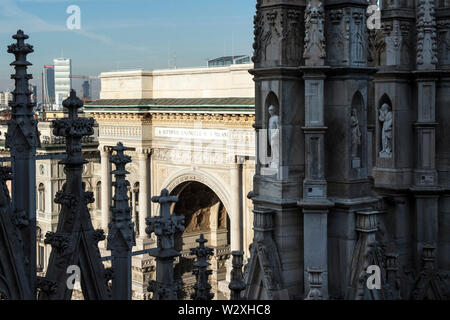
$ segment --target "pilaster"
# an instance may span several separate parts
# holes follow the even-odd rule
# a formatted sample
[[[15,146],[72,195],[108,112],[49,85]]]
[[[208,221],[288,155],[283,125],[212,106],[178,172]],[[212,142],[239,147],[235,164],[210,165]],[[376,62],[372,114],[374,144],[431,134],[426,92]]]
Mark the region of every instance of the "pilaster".
[[[104,146],[100,146],[101,166],[101,173],[102,177],[101,184],[101,213],[102,229],[107,232],[110,219],[111,193],[112,186],[111,179],[111,165],[109,161],[110,155],[110,147]]]
[[[147,236],[145,232],[146,224],[146,219],[151,216],[150,211],[151,206],[149,205],[150,193],[149,186],[150,188],[150,179],[151,175],[150,170],[151,167],[150,162],[150,158],[152,153],[150,149],[140,149],[138,154],[139,172],[139,238],[146,238]]]

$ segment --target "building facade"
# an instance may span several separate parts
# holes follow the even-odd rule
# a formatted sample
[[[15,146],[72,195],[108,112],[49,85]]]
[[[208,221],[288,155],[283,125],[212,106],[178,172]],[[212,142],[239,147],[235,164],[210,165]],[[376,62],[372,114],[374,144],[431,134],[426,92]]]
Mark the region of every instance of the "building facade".
[[[253,191],[251,195],[255,209],[255,236],[246,270],[246,298],[259,299],[449,299],[450,249],[450,199],[448,123],[450,119],[448,109],[450,93],[449,66],[450,2],[429,0],[407,1],[381,1],[381,26],[369,29],[367,21],[376,11],[368,12],[368,4],[376,5],[379,1],[349,0],[258,0],[255,19],[254,68],[251,72],[255,75],[255,124],[258,148]],[[372,269],[377,269],[382,285],[380,290],[371,290],[367,284]],[[263,147],[268,138],[269,148]]]
[[[12,101],[13,97],[12,93],[8,91],[4,91],[6,92],[0,92],[0,106],[3,108],[8,107],[10,101]]]
[[[43,94],[42,103],[45,109],[49,110],[53,109],[53,106],[55,102],[55,70],[53,65],[44,65],[43,69],[42,78]]]
[[[54,79],[55,101],[55,105],[54,110],[62,110],[62,102],[68,97],[70,93],[70,89],[72,88],[72,77],[71,79],[72,70],[71,59],[57,58],[59,59],[54,59]]]
[[[200,234],[204,234],[209,246],[214,248],[211,281],[216,298],[228,297],[229,274],[231,269],[230,250],[247,250],[253,238],[252,225],[252,203],[246,196],[252,189],[255,147],[253,123],[254,117],[253,80],[248,72],[252,64],[219,68],[204,68],[169,70],[113,72],[101,74],[102,87],[101,99],[85,106],[85,115],[96,119],[95,139],[83,142],[83,156],[90,161],[84,166],[83,179],[87,191],[93,192],[95,201],[89,205],[94,228],[100,228],[107,232],[110,215],[112,188],[111,166],[109,159],[112,147],[119,141],[131,149],[126,153],[132,157],[132,162],[128,164],[129,198],[136,235],[136,245],[132,251],[146,250],[156,246],[156,241],[145,233],[146,218],[158,214],[158,205],[150,202],[151,197],[159,194],[164,187],[173,195],[177,195],[179,200],[173,209],[176,214],[185,216],[185,232],[177,237],[176,245],[182,254],[176,262],[175,275],[183,284],[180,296],[188,299],[196,279],[191,273],[194,260],[189,249],[197,246],[196,240]],[[36,161],[36,202],[38,224],[37,262],[43,276],[52,248],[44,243],[45,233],[57,229],[59,206],[53,201],[57,191],[61,189],[66,177],[58,156],[65,152],[62,138],[53,136],[49,117],[53,114],[47,112],[47,121],[40,121],[41,145],[38,149],[38,156],[47,157]],[[139,254],[132,258],[132,299],[149,299],[150,295],[147,290],[149,280],[155,278],[155,259],[147,254]],[[106,248],[106,240],[99,243],[103,258],[111,254]],[[80,292],[76,291],[73,298],[81,298]]]

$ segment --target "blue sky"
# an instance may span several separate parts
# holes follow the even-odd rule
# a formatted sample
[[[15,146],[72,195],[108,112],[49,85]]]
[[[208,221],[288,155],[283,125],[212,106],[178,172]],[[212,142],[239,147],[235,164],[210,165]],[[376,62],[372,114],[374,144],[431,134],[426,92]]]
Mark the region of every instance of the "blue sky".
[[[205,59],[234,54],[251,54],[253,33],[252,24],[256,0],[0,0],[0,91],[13,86],[8,74],[13,73],[9,64],[14,57],[6,52],[7,46],[13,42],[11,35],[21,28],[30,36],[29,43],[33,44],[36,52],[30,55],[28,60],[34,64],[31,70],[35,77],[34,82],[40,82],[41,67],[45,64],[52,64],[53,58],[62,56],[72,58],[73,74],[97,76],[100,72],[127,69],[157,69],[166,68],[173,63],[175,55],[177,67],[201,66],[207,64]],[[70,14],[66,13],[67,7],[74,4],[81,8],[81,30],[69,30],[66,26],[66,21]]]

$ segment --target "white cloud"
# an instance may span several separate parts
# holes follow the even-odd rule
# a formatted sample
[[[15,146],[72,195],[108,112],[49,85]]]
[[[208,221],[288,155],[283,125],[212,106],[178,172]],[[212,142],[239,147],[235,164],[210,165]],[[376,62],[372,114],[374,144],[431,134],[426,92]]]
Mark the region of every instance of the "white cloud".
[[[40,32],[72,32],[89,39],[96,40],[104,44],[126,50],[147,51],[151,50],[148,47],[132,45],[116,42],[112,39],[106,36],[82,30],[68,30],[65,25],[61,26],[50,23],[33,14],[27,12],[18,7],[14,0],[0,0],[0,15],[3,19],[0,18],[0,33],[13,34],[19,29],[29,32],[37,33]],[[67,2],[67,0],[19,0],[22,2]]]
[[[11,0],[0,0],[0,16],[4,18],[0,20],[0,33],[15,33],[18,29],[33,30],[33,32],[65,31],[64,26],[59,26],[51,24],[35,15],[28,13],[24,11],[20,8]]]

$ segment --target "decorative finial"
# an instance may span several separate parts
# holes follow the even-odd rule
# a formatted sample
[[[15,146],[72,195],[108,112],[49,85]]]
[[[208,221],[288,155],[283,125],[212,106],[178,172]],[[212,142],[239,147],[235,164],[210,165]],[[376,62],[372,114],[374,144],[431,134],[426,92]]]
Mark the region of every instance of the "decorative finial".
[[[208,277],[212,274],[212,270],[207,270],[207,267],[211,265],[209,262],[207,262],[208,257],[213,255],[213,248],[205,247],[205,243],[209,241],[204,238],[204,234],[201,234],[199,239],[195,241],[200,244],[198,247],[190,249],[190,253],[196,256],[198,260],[193,264],[196,269],[192,272],[196,277],[196,283],[194,286],[194,293],[190,295],[193,300],[211,300],[214,296],[214,294],[210,292],[211,286],[208,281]]]
[[[146,231],[149,235],[154,232],[157,237],[157,248],[150,250],[150,255],[156,258],[156,264],[157,272],[156,281],[150,280],[148,290],[154,293],[153,300],[176,300],[178,291],[180,287],[178,283],[174,280],[174,270],[173,266],[174,258],[180,255],[178,251],[174,249],[174,237],[177,232],[183,232],[185,228],[184,225],[184,216],[170,215],[170,208],[172,204],[178,201],[178,197],[174,196],[170,196],[168,190],[162,189],[160,196],[152,197],[152,202],[160,204],[160,215],[157,217],[146,218],[147,227]]]
[[[241,292],[246,289],[246,285],[244,281],[242,269],[243,265],[243,259],[244,251],[232,251],[232,267],[229,287],[230,291],[230,300],[242,300]]]
[[[88,162],[82,157],[82,152],[81,139],[85,136],[89,136],[94,134],[94,119],[90,118],[78,118],[78,109],[83,106],[83,101],[78,98],[75,91],[71,90],[69,98],[63,101],[63,106],[68,109],[68,118],[54,120],[52,124],[53,128],[53,132],[55,136],[64,137],[66,138],[67,159],[61,161],[60,164],[83,164]]]
[[[131,157],[123,153],[129,149],[120,142],[112,149],[117,153],[110,157],[110,161],[115,164],[116,169],[111,173],[115,175],[115,181],[112,183],[115,189],[115,193],[113,197],[114,204],[111,209],[112,213],[112,220],[109,225],[108,244],[107,246],[109,250],[117,249],[125,243],[128,247],[122,249],[129,250],[135,245],[135,239],[134,224],[132,221],[131,212],[131,208],[129,205],[129,198],[127,194],[127,189],[130,184],[126,177],[129,172],[125,169],[125,165],[131,162]]]

